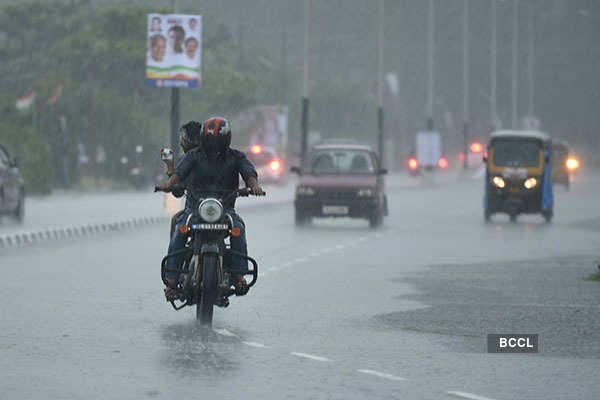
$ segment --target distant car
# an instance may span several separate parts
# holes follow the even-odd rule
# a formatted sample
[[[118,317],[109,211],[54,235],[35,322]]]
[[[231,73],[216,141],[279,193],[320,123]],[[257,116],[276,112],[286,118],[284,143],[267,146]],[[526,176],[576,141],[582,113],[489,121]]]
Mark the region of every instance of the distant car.
[[[292,171],[300,174],[299,181],[296,188],[295,205],[295,225],[303,225],[309,223],[313,217],[340,217],[363,218],[368,219],[370,226],[374,228],[382,224],[384,215],[387,215],[387,201],[385,193],[384,175],[388,172],[381,167],[378,159],[371,147],[365,145],[345,144],[321,144],[313,147],[308,154],[306,164],[301,168],[293,166]]]
[[[12,217],[19,223],[23,222],[24,216],[24,207],[25,199],[24,182],[20,175],[18,168],[19,163],[17,159],[11,159],[8,153],[4,147],[0,144],[0,215],[8,215]]]
[[[285,167],[283,159],[278,155],[272,147],[256,144],[247,148],[245,152],[249,160],[253,163],[257,170],[260,182],[263,183],[269,183],[284,184],[287,180],[287,168]]]

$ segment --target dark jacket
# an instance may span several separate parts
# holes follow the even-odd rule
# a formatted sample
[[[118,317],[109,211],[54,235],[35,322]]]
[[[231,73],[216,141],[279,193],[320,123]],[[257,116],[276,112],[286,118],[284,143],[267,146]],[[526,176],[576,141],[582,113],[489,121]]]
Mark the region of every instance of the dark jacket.
[[[188,151],[175,167],[174,173],[178,175],[180,182],[185,182],[188,193],[188,199],[186,203],[186,209],[192,209],[198,206],[199,199],[208,196],[225,197],[225,191],[233,191],[239,189],[239,175],[241,175],[247,186],[249,177],[257,177],[256,169],[243,152],[230,148],[225,154],[214,157],[209,157],[202,148],[196,148]],[[235,198],[223,205],[227,209],[235,209]]]

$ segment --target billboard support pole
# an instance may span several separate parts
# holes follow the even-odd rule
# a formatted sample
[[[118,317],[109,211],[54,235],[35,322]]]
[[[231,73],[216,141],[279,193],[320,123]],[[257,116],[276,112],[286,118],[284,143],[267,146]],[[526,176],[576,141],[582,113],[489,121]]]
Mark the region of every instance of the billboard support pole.
[[[177,134],[180,122],[179,108],[180,98],[179,88],[171,88],[171,98],[170,119],[170,123],[171,127],[170,132],[170,142],[171,148],[174,152],[175,155],[178,154],[178,149],[177,145],[178,139]]]
[[[170,123],[171,127],[170,131],[170,144],[175,156],[179,153],[177,143],[177,134],[179,126],[180,117],[179,110],[180,97],[179,88],[173,87],[171,90],[171,98],[170,119]],[[177,12],[178,4],[177,0],[172,0],[172,4],[173,12]]]

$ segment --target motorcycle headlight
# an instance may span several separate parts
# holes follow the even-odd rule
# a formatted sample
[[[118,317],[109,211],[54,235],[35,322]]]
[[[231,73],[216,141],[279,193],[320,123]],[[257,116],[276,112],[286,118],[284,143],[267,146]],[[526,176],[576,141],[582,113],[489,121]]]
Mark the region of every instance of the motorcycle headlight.
[[[359,189],[357,193],[359,197],[369,197],[373,196],[373,191],[370,189]]]
[[[506,185],[504,179],[498,176],[494,177],[492,181],[493,181],[494,185],[499,188],[504,188]]]
[[[199,208],[199,212],[202,219],[209,223],[214,223],[221,219],[223,215],[223,206],[218,200],[214,199],[205,199],[200,203]]]
[[[311,196],[315,194],[314,190],[312,188],[308,187],[299,186],[297,189],[297,193],[298,195]]]
[[[532,177],[525,180],[524,184],[525,188],[530,189],[534,188],[537,184],[537,180],[534,178]]]

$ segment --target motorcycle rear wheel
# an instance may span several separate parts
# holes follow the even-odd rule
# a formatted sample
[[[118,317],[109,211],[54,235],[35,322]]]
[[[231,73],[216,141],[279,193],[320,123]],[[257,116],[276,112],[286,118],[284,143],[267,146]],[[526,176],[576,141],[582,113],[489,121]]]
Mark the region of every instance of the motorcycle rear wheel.
[[[217,256],[213,254],[204,255],[202,266],[202,288],[199,301],[197,303],[197,311],[196,316],[202,325],[211,326],[212,324],[214,305],[217,294]]]

